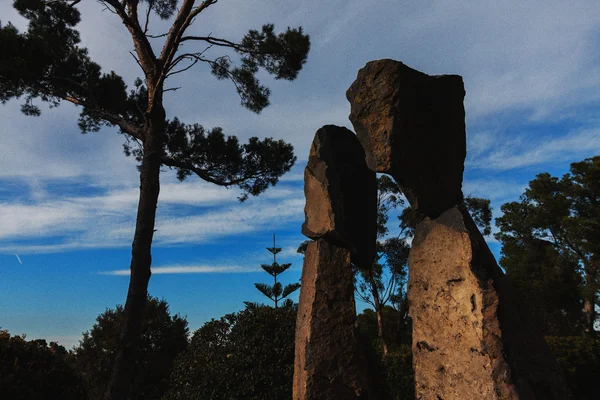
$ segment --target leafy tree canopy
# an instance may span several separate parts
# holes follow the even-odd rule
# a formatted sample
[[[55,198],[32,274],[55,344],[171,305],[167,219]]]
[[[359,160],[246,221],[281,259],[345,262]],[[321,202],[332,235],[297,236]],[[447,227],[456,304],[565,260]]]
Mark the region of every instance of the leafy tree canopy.
[[[171,386],[164,400],[188,400],[202,398],[217,400],[243,399],[256,400],[277,400],[291,398],[294,355],[294,343],[297,306],[290,301],[284,301],[279,308],[270,307],[248,303],[245,309],[238,313],[229,314],[217,320],[211,320],[194,333],[189,348],[176,359],[171,381]]]
[[[171,315],[166,301],[148,297],[138,352],[139,356],[135,366],[135,379],[129,391],[128,399],[160,399],[168,386],[168,380],[175,357],[187,347],[188,341],[188,325],[186,319],[177,315]],[[90,400],[103,399],[111,374],[115,355],[118,348],[122,325],[124,320],[123,307],[119,305],[114,309],[108,309],[97,317],[96,322],[91,330],[84,333],[83,339],[75,350],[75,361],[79,371],[83,377],[89,396]]]
[[[503,216],[495,220],[500,231],[495,237],[502,243],[504,256],[500,263],[516,275],[515,252],[522,251],[542,242],[552,247],[559,261],[552,262],[546,259],[552,266],[559,262],[564,266],[570,266],[571,270],[565,283],[566,287],[573,281],[572,274],[579,274],[581,282],[580,289],[586,316],[586,332],[593,333],[597,314],[594,307],[598,305],[598,293],[600,289],[600,155],[571,164],[570,172],[559,178],[546,173],[540,174],[531,182],[518,202],[505,203],[502,207]],[[551,276],[556,272],[547,271]],[[566,303],[561,308],[567,307]]]
[[[0,329],[0,398],[5,399],[23,400],[54,399],[77,400],[86,399],[86,394],[81,379],[71,364],[68,353],[65,348],[52,341],[48,344],[45,340],[26,341],[25,336],[12,336],[6,331]]]

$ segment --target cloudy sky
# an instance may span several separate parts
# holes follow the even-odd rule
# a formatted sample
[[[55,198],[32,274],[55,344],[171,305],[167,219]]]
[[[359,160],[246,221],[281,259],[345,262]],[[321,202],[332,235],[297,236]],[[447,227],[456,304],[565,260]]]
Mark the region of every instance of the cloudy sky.
[[[237,190],[215,187],[195,179],[179,184],[170,170],[163,173],[153,254],[152,295],[166,298],[174,311],[187,315],[192,331],[208,320],[242,308],[244,301],[264,301],[252,283],[268,281],[268,275],[260,271],[260,263],[269,263],[268,247],[275,232],[283,249],[279,261],[293,263],[292,270],[281,276],[284,283],[298,281],[302,259],[294,251],[303,238],[299,232],[303,217],[302,173],[315,130],[327,123],[351,127],[347,117],[351,109],[344,95],[360,68],[371,59],[394,58],[428,74],[462,74],[465,83],[468,145],[464,193],[491,198],[496,217],[502,203],[516,199],[536,173],[564,174],[572,162],[600,153],[600,14],[597,1],[522,1],[332,0],[328,1],[222,0],[199,17],[191,29],[195,34],[240,39],[247,30],[272,21],[278,29],[301,25],[311,37],[312,47],[307,64],[295,82],[263,80],[272,90],[271,106],[258,116],[242,108],[230,82],[216,80],[201,67],[176,76],[169,85],[183,87],[166,95],[167,114],[189,123],[223,127],[225,133],[246,139],[252,136],[282,138],[294,145],[299,163],[275,188],[240,205]],[[113,128],[82,136],[76,125],[78,110],[67,103],[36,118],[21,116],[17,101],[0,107],[0,327],[18,333],[55,340],[70,347],[91,327],[97,314],[124,301],[139,185],[135,161],[122,155],[123,137]],[[81,2],[82,20],[79,29],[92,58],[107,71],[114,70],[131,84],[141,72],[129,54],[133,44],[119,19],[93,0]],[[10,21],[22,30],[27,23],[12,10],[10,0],[0,1],[2,24]],[[169,27],[153,19],[150,33],[161,34]],[[492,241],[491,246],[497,255],[500,248]]]

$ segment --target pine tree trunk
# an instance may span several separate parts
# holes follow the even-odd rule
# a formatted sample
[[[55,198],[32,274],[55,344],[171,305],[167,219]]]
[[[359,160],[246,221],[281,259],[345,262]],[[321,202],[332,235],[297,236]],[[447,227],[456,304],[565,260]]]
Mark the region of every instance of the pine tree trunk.
[[[374,280],[371,274],[369,274],[370,285],[375,307],[377,321],[378,333],[378,337],[382,345],[383,352],[384,356],[388,356],[388,349],[386,341],[384,337],[384,331],[383,310],[383,306],[381,302],[378,290]]]
[[[144,133],[144,142],[143,157],[140,172],[140,193],[130,269],[131,273],[128,292],[124,310],[124,323],[122,329],[119,346],[110,382],[105,395],[105,400],[124,400],[128,398],[129,388],[135,374],[134,370],[146,303],[148,285],[151,274],[151,247],[155,224],[156,210],[160,186],[159,179],[165,119],[164,107],[160,106],[156,112],[149,116],[149,120]]]

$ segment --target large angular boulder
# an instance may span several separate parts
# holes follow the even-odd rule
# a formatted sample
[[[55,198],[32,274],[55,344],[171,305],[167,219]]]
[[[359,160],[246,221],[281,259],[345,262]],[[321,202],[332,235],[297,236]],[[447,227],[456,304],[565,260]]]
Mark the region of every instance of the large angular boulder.
[[[365,364],[362,358],[358,344],[354,295],[354,288],[351,270],[350,250],[330,243],[323,239],[309,243],[306,251],[304,261],[296,331],[294,376],[293,383],[293,400],[340,400],[367,399],[367,388]]]
[[[365,153],[355,134],[346,128],[332,125],[325,125],[316,132],[305,171],[305,185],[304,189],[306,198],[305,221],[302,227],[302,233],[313,240],[324,239],[331,243],[346,247],[351,251],[353,264],[367,268],[371,266],[375,257],[377,197],[376,174],[367,167],[365,160]]]
[[[435,218],[449,208],[463,200],[461,188],[466,150],[464,98],[465,92],[462,78],[457,75],[430,76],[413,69],[398,61],[384,59],[367,63],[365,67],[359,70],[357,78],[345,94],[351,105],[350,119],[357,135],[365,150],[367,163],[372,170],[392,175],[401,187],[411,204],[425,215]]]

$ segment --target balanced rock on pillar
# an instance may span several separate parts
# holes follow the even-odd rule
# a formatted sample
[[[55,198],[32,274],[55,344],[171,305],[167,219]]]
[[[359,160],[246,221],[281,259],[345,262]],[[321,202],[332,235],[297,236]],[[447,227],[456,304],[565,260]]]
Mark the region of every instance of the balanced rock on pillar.
[[[366,399],[368,395],[366,366],[358,345],[352,264],[367,267],[371,267],[375,254],[376,226],[376,175],[366,165],[364,151],[355,135],[345,128],[327,125],[316,132],[305,173],[306,218],[301,231],[315,241],[310,243],[305,254],[296,329],[293,400],[339,400]]]
[[[413,320],[413,360],[416,394],[418,399],[447,400],[480,399],[558,400],[571,398],[566,382],[525,304],[498,266],[483,237],[464,206],[461,187],[466,147],[463,98],[465,94],[461,76],[454,75],[428,76],[394,60],[371,61],[359,71],[357,79],[346,93],[351,105],[350,119],[365,150],[369,167],[376,171],[391,174],[402,188],[411,205],[427,218],[417,228],[409,261],[409,282],[408,291],[410,314]]]
[[[367,163],[371,170],[392,175],[402,188],[411,205],[426,215],[436,217],[462,200],[462,181],[466,151],[464,98],[465,92],[462,78],[457,75],[430,76],[413,69],[398,61],[384,59],[367,63],[358,73],[357,78],[345,94],[351,105],[350,119],[358,137],[366,152]]]
[[[368,168],[365,162],[365,152],[355,134],[346,128],[332,125],[325,125],[316,132],[305,171],[305,185],[304,189],[306,198],[305,214],[306,218],[301,233],[314,240],[322,238],[330,242],[350,249],[352,254],[352,263],[367,268],[371,266],[375,256],[377,199],[376,174]]]

